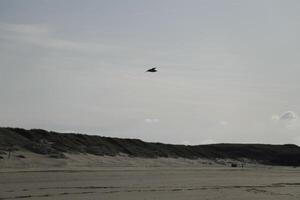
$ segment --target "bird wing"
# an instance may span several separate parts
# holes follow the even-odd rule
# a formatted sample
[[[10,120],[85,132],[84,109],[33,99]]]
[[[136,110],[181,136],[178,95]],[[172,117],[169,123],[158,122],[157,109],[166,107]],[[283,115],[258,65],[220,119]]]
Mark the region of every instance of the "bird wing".
[[[151,71],[156,69],[154,68],[150,68],[152,69],[148,69],[147,71]]]
[[[154,68],[149,69],[145,72],[156,72],[157,70],[155,66]]]

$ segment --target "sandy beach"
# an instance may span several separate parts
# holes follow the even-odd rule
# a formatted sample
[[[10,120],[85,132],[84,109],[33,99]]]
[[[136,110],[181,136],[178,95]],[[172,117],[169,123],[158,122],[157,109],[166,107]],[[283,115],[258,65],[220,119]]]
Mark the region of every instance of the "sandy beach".
[[[44,166],[36,168],[25,166],[26,162],[20,159],[14,161],[14,164],[19,163],[19,167],[13,167],[13,164],[8,164],[0,169],[0,200],[17,199],[44,200],[51,199],[104,199],[102,200],[134,199],[138,200],[145,199],[197,199],[251,200],[255,199],[274,200],[296,200],[300,199],[300,169],[289,167],[251,166],[233,168],[214,164],[200,165],[200,161],[196,164],[192,165],[186,161],[186,166],[183,160],[176,162],[176,159],[170,160],[166,159],[162,160],[148,159],[142,160],[126,158],[101,158],[97,166],[75,166],[71,164],[74,159],[79,163],[79,156],[73,156],[73,158],[57,160],[53,159],[57,163],[61,163],[60,167],[54,164],[52,166],[43,159],[39,158],[40,162],[45,162]],[[28,160],[32,162],[33,159],[38,159],[26,154]],[[61,162],[69,162],[69,166],[64,164],[63,168]],[[92,157],[90,157],[90,164],[96,162],[91,162]],[[20,165],[23,161],[23,169]],[[102,166],[106,161],[106,167]],[[52,167],[46,168],[46,164]],[[148,162],[148,165],[141,165]],[[103,163],[101,168],[99,163]],[[119,165],[124,162],[124,166]]]

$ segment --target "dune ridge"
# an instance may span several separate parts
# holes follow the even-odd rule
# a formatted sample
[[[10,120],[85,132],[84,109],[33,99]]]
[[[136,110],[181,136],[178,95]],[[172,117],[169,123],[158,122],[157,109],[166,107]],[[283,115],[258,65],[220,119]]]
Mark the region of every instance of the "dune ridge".
[[[300,146],[290,144],[282,145],[256,144],[222,144],[200,145],[191,146],[189,145],[179,145],[147,142],[137,139],[124,139],[91,135],[70,133],[60,133],[38,129],[27,130],[19,128],[3,128],[0,128],[0,154],[6,155],[11,151],[23,150],[40,155],[44,155],[50,158],[57,159],[66,159],[71,156],[66,155],[78,154],[87,155],[116,157],[125,155],[131,158],[181,158],[194,160],[201,159],[210,160],[227,159],[235,161],[250,161],[261,164],[268,165],[291,166],[300,166]]]

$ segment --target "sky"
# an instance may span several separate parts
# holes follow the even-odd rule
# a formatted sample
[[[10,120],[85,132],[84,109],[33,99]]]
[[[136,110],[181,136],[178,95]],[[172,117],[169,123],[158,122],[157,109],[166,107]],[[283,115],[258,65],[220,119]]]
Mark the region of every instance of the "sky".
[[[0,126],[20,127],[28,129],[35,128],[66,132],[72,132],[126,138],[137,138],[147,141],[190,145],[216,143],[260,143],[281,144],[290,143],[300,145],[300,78],[300,37],[300,1],[294,0],[185,0],[114,0],[110,1],[92,0],[87,1],[71,0],[0,0]],[[145,73],[146,69],[158,67],[158,73]]]

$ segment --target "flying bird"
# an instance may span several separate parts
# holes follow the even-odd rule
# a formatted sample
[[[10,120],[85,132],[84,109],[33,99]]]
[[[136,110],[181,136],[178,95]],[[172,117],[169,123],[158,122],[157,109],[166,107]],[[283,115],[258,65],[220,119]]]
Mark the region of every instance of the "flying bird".
[[[155,66],[154,68],[149,69],[145,72],[157,72],[157,70]]]

